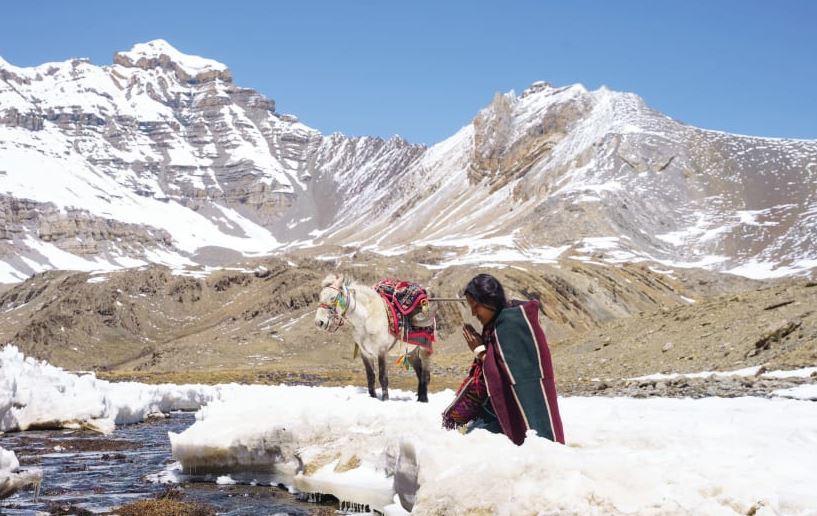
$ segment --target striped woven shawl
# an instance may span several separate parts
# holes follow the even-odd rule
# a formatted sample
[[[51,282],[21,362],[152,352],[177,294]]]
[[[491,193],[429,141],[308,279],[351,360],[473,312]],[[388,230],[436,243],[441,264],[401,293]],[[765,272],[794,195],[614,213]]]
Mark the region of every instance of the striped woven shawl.
[[[547,340],[538,320],[539,304],[536,299],[501,310],[494,323],[491,335],[483,335],[484,340],[490,340],[483,365],[483,372],[492,406],[504,433],[516,444],[522,444],[528,429],[534,429],[538,435],[564,444],[563,430],[558,408],[555,381]]]

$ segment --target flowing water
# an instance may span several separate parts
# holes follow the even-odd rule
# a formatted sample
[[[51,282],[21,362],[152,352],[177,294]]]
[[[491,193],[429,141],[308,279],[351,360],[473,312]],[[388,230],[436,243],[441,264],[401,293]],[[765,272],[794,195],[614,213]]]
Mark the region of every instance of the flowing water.
[[[173,463],[167,432],[181,432],[195,421],[192,413],[174,413],[161,420],[119,427],[110,435],[105,436],[85,431],[31,431],[0,436],[0,446],[15,451],[23,468],[29,466],[42,468],[43,477],[38,498],[32,490],[25,490],[0,502],[0,514],[31,515],[41,511],[63,514],[103,513],[135,500],[150,499],[169,494],[184,501],[208,504],[220,514],[237,515],[267,515],[271,514],[308,515],[319,512],[332,514],[337,505],[318,505],[301,501],[283,489],[274,486],[218,485],[207,483],[161,484],[147,479],[165,470]]]

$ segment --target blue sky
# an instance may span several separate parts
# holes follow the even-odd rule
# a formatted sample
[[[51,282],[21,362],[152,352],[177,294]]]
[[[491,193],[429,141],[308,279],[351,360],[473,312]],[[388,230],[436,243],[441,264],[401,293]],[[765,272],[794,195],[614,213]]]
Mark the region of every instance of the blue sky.
[[[279,112],[296,114],[303,122],[322,131],[387,137],[398,133],[413,142],[435,144],[469,122],[497,91],[521,90],[538,79],[557,85],[580,83],[593,90],[603,85],[615,90],[636,92],[656,109],[680,121],[705,128],[759,136],[817,139],[817,1],[692,0],[682,1],[424,1],[401,2],[375,1],[244,2],[175,1],[105,2],[90,0],[78,2],[49,1],[8,2],[1,8],[0,56],[19,67],[86,56],[99,65],[110,65],[114,51],[127,50],[134,44],[162,37],[183,52],[216,59],[231,67],[236,84],[256,89],[276,101]]]

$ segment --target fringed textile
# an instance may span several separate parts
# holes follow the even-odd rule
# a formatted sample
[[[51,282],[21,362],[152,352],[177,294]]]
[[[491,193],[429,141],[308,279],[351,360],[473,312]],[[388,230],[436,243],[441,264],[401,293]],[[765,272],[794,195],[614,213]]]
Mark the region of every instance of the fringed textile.
[[[444,411],[442,415],[442,427],[448,429],[454,429],[465,425],[482,414],[483,406],[488,398],[488,392],[482,376],[482,363],[478,360],[474,360],[468,375],[458,389],[453,401]]]

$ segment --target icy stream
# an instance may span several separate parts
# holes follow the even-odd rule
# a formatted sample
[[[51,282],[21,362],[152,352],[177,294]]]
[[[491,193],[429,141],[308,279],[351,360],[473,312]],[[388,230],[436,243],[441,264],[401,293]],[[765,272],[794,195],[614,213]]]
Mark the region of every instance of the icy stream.
[[[22,491],[0,502],[0,513],[12,515],[30,515],[38,511],[52,511],[59,507],[71,506],[93,512],[106,512],[131,501],[156,497],[168,489],[175,489],[184,494],[182,500],[210,505],[222,514],[235,515],[268,514],[309,515],[320,509],[320,505],[300,501],[284,490],[274,486],[218,485],[211,483],[189,483],[176,486],[147,481],[147,477],[164,471],[172,461],[167,431],[182,432],[194,422],[193,413],[172,413],[167,419],[119,427],[110,435],[76,431],[33,431],[0,435],[0,446],[15,450],[24,466],[34,465],[43,469],[43,480],[39,498],[35,500],[33,490]]]

